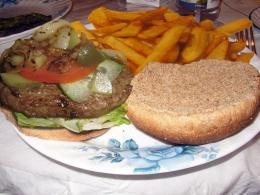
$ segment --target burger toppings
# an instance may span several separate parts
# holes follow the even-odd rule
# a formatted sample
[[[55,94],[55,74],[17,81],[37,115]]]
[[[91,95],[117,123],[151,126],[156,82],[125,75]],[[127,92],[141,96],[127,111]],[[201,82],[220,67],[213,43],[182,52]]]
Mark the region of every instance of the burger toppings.
[[[79,133],[84,130],[89,130],[93,127],[97,129],[107,128],[119,124],[126,123],[124,107],[120,106],[125,101],[129,94],[131,89],[130,85],[131,75],[122,62],[125,61],[125,57],[119,52],[105,49],[97,48],[81,34],[77,32],[65,20],[58,20],[42,26],[33,34],[32,38],[23,40],[17,40],[14,45],[3,53],[0,59],[0,68],[2,81],[5,85],[5,87],[0,86],[1,93],[0,98],[1,103],[15,111],[19,125],[33,127],[64,127]],[[66,105],[60,107],[59,103],[61,98],[65,100]],[[13,89],[21,95],[17,96],[12,95]],[[77,120],[75,117],[81,117]]]

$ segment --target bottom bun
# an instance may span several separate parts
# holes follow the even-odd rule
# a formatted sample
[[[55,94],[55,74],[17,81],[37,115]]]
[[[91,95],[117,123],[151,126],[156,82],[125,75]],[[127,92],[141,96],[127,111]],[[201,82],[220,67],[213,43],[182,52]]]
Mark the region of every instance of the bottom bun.
[[[68,141],[83,141],[91,139],[100,136],[105,133],[108,129],[96,130],[80,133],[74,133],[64,128],[58,129],[50,129],[32,128],[22,127],[18,126],[15,118],[12,112],[4,108],[0,108],[0,112],[4,113],[7,119],[12,122],[16,126],[19,131],[26,135],[40,138],[45,139],[57,140]]]

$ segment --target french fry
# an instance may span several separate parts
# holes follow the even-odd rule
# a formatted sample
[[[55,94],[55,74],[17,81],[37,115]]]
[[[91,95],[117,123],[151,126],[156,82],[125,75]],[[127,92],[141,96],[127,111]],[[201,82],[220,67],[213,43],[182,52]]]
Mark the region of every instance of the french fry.
[[[129,25],[117,32],[113,33],[113,36],[120,37],[133,37],[137,35],[141,30],[143,26],[143,24],[139,21],[134,21],[129,24]]]
[[[141,66],[145,61],[145,57],[142,55],[138,53],[134,50],[119,40],[115,37],[111,36],[106,36],[104,39],[104,43],[105,43],[113,49],[120,51],[125,55],[128,59],[136,64]]]
[[[228,56],[231,61],[236,61],[238,57],[238,54],[236,53],[230,53],[229,56]]]
[[[71,22],[70,25],[70,26],[76,30],[76,32],[80,33],[84,33],[88,40],[94,40],[95,38],[95,37],[90,30],[87,29],[84,25],[84,24],[79,21],[73,21],[75,22]]]
[[[90,22],[95,26],[106,26],[110,25],[110,23],[109,19],[106,14],[106,8],[104,7],[100,7],[96,9],[91,12],[88,17],[89,22]]]
[[[180,18],[180,15],[177,13],[169,9],[168,9],[166,13],[164,13],[164,17],[167,22],[171,22],[176,20]]]
[[[132,12],[118,11],[107,9],[106,8],[105,12],[108,18],[112,21],[119,20],[128,21],[132,21],[136,19],[141,16],[141,15],[145,13],[146,12]]]
[[[149,46],[144,43],[138,39],[136,38],[127,38],[123,39],[124,38],[120,39],[121,41],[136,51],[141,53],[146,56],[150,55],[152,52],[152,47]]]
[[[204,58],[210,54],[208,53],[211,53],[225,38],[224,36],[220,34],[213,31],[212,30],[209,34],[209,43],[207,47],[205,53],[204,51],[203,58]]]
[[[206,49],[208,45],[208,34],[205,30],[200,27],[194,27],[191,32],[191,38],[184,48],[181,53],[181,61],[184,63],[189,63],[196,60],[200,58]]]
[[[181,36],[181,37],[179,41],[180,43],[184,44],[188,42],[190,38],[190,34],[192,29],[190,28],[186,28]]]
[[[152,25],[158,26],[165,25],[167,24],[164,20],[160,19],[156,20],[153,20],[148,22]]]
[[[228,55],[228,59],[233,60],[231,61],[235,61],[238,57],[238,53],[242,51],[246,46],[245,42],[242,40],[240,40],[236,42],[231,42],[229,46],[228,54],[226,55]]]
[[[160,26],[151,26],[144,30],[140,32],[137,36],[142,39],[152,39],[159,36],[165,32],[165,31],[169,29],[170,28],[166,25],[162,25]]]
[[[208,30],[213,30],[214,28],[214,24],[212,20],[207,19],[202,21],[199,23],[199,26],[203,28],[204,29],[210,31]]]
[[[126,62],[125,63],[131,72],[135,74],[136,72],[136,70],[138,66],[130,61],[129,60]]]
[[[245,18],[241,18],[243,19],[236,20],[232,22],[228,23],[216,28],[216,31],[219,32],[220,32],[226,35],[227,36],[229,36],[235,33],[243,30],[251,26],[252,26],[252,22],[249,19]]]
[[[184,25],[190,27],[198,26],[197,25],[195,18],[192,16],[182,16],[177,19],[171,22],[171,25],[179,25],[177,24],[181,25]]]
[[[166,54],[168,52],[176,45],[180,38],[182,33],[185,29],[187,27],[180,25],[179,25],[172,27],[172,28],[165,32],[160,41],[155,47],[153,50],[153,51],[145,60],[141,65],[141,66],[138,67],[137,72],[140,72],[144,67],[146,65],[151,62],[155,61],[160,62]]]
[[[110,34],[114,32],[118,31],[127,26],[127,23],[118,23],[116,24],[107,26],[99,28],[98,28],[94,31],[97,36],[102,36]]]
[[[238,56],[236,60],[237,61],[248,63],[249,63],[252,58],[254,55],[255,54],[251,52],[249,53],[244,53]]]
[[[247,62],[251,59],[252,54],[239,54],[245,47],[245,43],[241,41],[235,42],[229,41],[229,36],[246,28],[252,25],[251,21],[246,18],[237,20],[215,28],[213,21],[209,20],[204,20],[197,23],[194,16],[182,16],[168,8],[162,7],[153,10],[132,12],[118,11],[108,9],[104,7],[100,7],[91,12],[88,20],[93,23],[96,28],[95,30],[89,30],[85,28],[83,24],[78,21],[74,24],[75,28],[79,32],[86,34],[87,38],[91,40],[100,47],[109,48],[121,51],[129,59],[129,68],[135,73],[141,71],[147,63],[155,61],[162,62],[176,62],[186,64],[197,60],[210,58],[217,59],[225,59],[233,61],[243,61]]]
[[[226,58],[228,50],[229,44],[228,40],[226,40],[222,41],[211,53],[210,52],[206,59],[220,59],[224,60]]]
[[[165,53],[167,54],[163,57],[162,62],[168,63],[172,63],[176,61],[179,55],[180,48],[179,45],[175,45],[168,53]]]
[[[143,15],[136,19],[142,22],[145,22],[156,19],[160,19],[163,18],[163,15],[168,9],[164,7],[160,7],[160,8],[153,10],[146,11]]]
[[[246,47],[246,43],[244,41],[240,40],[239,41],[230,43],[229,52],[232,53],[236,53],[240,52]]]

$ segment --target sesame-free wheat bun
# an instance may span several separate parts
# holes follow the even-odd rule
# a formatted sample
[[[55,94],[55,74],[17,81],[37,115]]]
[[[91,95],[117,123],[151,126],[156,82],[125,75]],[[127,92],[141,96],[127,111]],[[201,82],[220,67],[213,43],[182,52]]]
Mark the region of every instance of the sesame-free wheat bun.
[[[132,92],[127,100],[128,110],[128,116],[137,128],[156,138],[175,144],[204,144],[217,141],[223,139],[236,133],[251,122],[254,118],[258,111],[260,91],[259,71],[251,65],[246,63],[225,61],[223,60],[202,60],[187,65],[152,63],[150,64],[132,80]]]

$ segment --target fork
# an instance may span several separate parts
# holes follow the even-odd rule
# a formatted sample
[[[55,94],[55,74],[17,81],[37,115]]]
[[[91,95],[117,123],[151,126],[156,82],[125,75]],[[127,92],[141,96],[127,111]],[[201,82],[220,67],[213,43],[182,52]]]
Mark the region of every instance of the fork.
[[[248,28],[244,30],[237,33],[235,33],[235,36],[237,40],[241,40],[245,41],[246,45],[246,47],[247,47],[256,54],[257,54],[255,43],[254,35],[253,30],[253,28],[251,27],[249,28]]]

